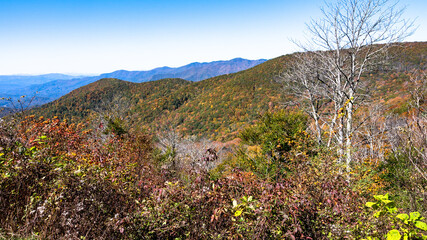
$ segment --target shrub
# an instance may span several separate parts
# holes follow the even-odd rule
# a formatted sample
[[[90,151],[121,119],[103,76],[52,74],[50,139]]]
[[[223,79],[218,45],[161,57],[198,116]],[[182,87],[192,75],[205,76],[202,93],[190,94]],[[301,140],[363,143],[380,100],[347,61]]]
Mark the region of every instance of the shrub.
[[[229,171],[234,168],[252,172],[265,179],[275,179],[281,176],[286,175],[289,171],[289,163],[307,155],[314,156],[316,153],[312,139],[305,131],[307,124],[307,116],[299,112],[288,112],[283,110],[276,112],[269,112],[262,116],[257,123],[243,130],[240,135],[243,142],[234,157],[228,159],[218,166],[219,169],[224,169]]]
[[[143,134],[128,134],[125,139],[108,136],[100,136],[94,131],[84,130],[84,125],[75,125],[56,119],[49,119],[29,117],[14,129],[14,136],[2,135],[0,161],[0,226],[4,231],[22,235],[38,234],[43,239],[75,238],[120,239],[125,238],[123,223],[135,209],[135,198],[145,195],[151,191],[150,186],[157,183],[155,179],[155,168],[151,166],[148,160],[151,151],[150,138]],[[137,183],[141,184],[146,183],[143,188],[137,188]],[[4,138],[13,139],[13,143]]]
[[[412,239],[427,239],[427,224],[420,220],[424,219],[419,212],[411,212],[410,215],[403,213],[398,214],[398,209],[394,201],[389,199],[389,195],[374,195],[375,202],[367,202],[366,205],[370,211],[368,211],[369,216],[369,220],[364,223],[365,225],[360,227],[367,238],[365,239],[380,239],[385,238],[389,240]]]

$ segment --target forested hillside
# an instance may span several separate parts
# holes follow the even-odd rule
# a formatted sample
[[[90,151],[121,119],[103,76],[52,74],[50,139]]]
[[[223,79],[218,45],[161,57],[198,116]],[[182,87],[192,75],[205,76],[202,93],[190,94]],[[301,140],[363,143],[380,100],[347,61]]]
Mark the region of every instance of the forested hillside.
[[[290,104],[291,96],[276,80],[280,75],[292,62],[295,56],[291,54],[274,59],[247,70],[232,74],[223,75],[198,82],[191,82],[175,79],[168,79],[144,83],[133,83],[111,79],[104,79],[75,90],[62,98],[32,111],[36,115],[42,114],[48,117],[56,116],[80,121],[89,116],[99,115],[104,111],[119,111],[121,118],[126,119],[136,125],[148,125],[153,131],[164,128],[175,129],[187,135],[193,135],[207,137],[213,139],[231,139],[235,137],[239,129],[255,120],[268,110],[278,109]],[[425,69],[427,43],[406,43],[394,48],[390,53],[387,65],[382,65],[381,69],[374,69],[363,76],[370,84],[369,101],[377,102],[383,102],[390,110],[399,111],[404,108],[411,86],[405,83],[412,69]]]

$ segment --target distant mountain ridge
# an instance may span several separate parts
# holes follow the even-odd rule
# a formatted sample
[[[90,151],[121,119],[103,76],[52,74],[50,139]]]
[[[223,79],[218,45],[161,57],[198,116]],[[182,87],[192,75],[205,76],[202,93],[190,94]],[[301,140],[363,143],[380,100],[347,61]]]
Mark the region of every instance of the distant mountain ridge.
[[[110,73],[102,74],[98,77],[105,78],[115,78],[135,82],[140,82],[153,81],[168,78],[179,78],[191,81],[198,81],[221,75],[233,73],[248,69],[266,61],[266,59],[250,60],[240,58],[236,58],[228,61],[219,61],[199,63],[198,61],[178,68],[162,67],[147,71],[132,71],[120,70]]]
[[[42,84],[55,80],[67,80],[71,79],[76,78],[76,76],[54,73],[50,73],[52,74],[34,75],[0,75],[0,94],[6,91],[24,87],[24,86],[28,86],[36,84]]]
[[[72,76],[61,74],[50,74],[35,76],[21,76],[17,75],[5,76],[0,76],[0,97],[6,97],[17,98],[22,95],[33,96],[36,94],[37,98],[33,103],[35,105],[41,105],[52,101],[78,88],[104,78],[115,78],[137,83],[158,80],[166,78],[179,78],[192,81],[198,81],[221,75],[233,73],[248,69],[265,62],[267,59],[249,60],[241,58],[236,58],[228,61],[219,61],[199,63],[199,62],[192,63],[178,68],[162,67],[146,71],[132,71],[120,70],[109,73],[105,73],[98,76],[85,77],[77,78]],[[6,102],[0,102],[0,106],[7,106]],[[32,84],[28,84],[29,81],[35,81]]]

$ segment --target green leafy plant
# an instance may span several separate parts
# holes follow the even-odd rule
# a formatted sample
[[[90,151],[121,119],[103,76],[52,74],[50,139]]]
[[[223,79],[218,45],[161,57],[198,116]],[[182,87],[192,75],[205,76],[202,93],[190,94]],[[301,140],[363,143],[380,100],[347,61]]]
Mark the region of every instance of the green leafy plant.
[[[388,193],[384,195],[374,195],[376,202],[368,202],[367,201],[366,206],[375,210],[377,210],[376,211],[373,216],[377,218],[382,216],[386,214],[392,214],[397,212],[397,209],[395,205],[394,201],[393,201],[389,199],[389,195]]]
[[[398,209],[397,208],[394,201],[389,199],[389,193],[384,195],[374,195],[375,202],[368,202],[364,204],[375,212],[371,215],[376,219],[375,223],[382,228],[387,227],[391,227],[391,229],[385,234],[384,238],[388,240],[398,240],[402,239],[406,240],[413,239],[427,239],[427,235],[423,234],[427,231],[427,224],[420,220],[424,219],[419,212],[411,212],[409,215],[405,213],[397,214]],[[381,239],[381,231],[373,234],[375,236],[369,236],[365,239],[369,240]]]
[[[423,231],[427,231],[427,225],[424,221],[420,221],[424,219],[419,212],[412,212],[408,215],[409,214],[399,214],[395,217],[401,220],[399,223],[401,225],[400,229],[404,234],[404,239],[408,239],[417,238],[417,236],[419,236],[423,239],[427,239],[427,235],[419,232]]]
[[[244,221],[244,216],[248,216],[253,215],[253,211],[258,207],[257,201],[252,198],[254,197],[250,196],[248,197],[244,196],[240,199],[240,203],[236,202],[238,201],[234,199],[233,198],[232,203],[234,213],[233,218],[234,222],[236,220]]]

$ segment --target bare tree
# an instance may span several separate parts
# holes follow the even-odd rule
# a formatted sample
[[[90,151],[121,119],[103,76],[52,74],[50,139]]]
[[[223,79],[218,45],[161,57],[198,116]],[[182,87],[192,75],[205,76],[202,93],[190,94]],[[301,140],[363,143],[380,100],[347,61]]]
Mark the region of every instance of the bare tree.
[[[288,67],[287,71],[283,72],[277,81],[282,83],[286,92],[290,91],[296,96],[299,101],[304,100],[306,101],[308,106],[307,113],[313,118],[315,126],[315,133],[319,144],[322,144],[323,127],[321,125],[322,110],[325,103],[324,98],[325,94],[324,89],[319,81],[317,81],[317,72],[312,70],[314,66],[319,66],[318,59],[312,54],[295,54],[296,57],[293,63]]]
[[[0,112],[5,111],[7,111],[2,115],[14,114],[18,118],[22,118],[24,114],[24,112],[28,110],[33,106],[34,108],[33,103],[36,98],[36,94],[38,93],[35,93],[32,97],[28,97],[24,95],[16,99],[10,98],[11,97],[7,98],[4,97],[0,98],[0,101],[4,101],[8,103],[8,107],[6,108],[4,107],[0,109]]]
[[[403,148],[398,150],[406,155],[411,163],[421,176],[427,181],[427,116],[424,102],[427,97],[427,72],[425,71],[417,71],[413,73],[409,80],[413,87],[411,93],[411,104],[413,110],[408,119],[405,128],[400,128],[399,139],[403,139]],[[397,146],[393,146],[393,153],[396,154],[397,150]]]
[[[398,2],[387,0],[339,0],[334,3],[328,3],[322,9],[322,17],[317,20],[312,20],[307,26],[310,37],[306,43],[298,44],[305,51],[315,59],[312,65],[306,66],[307,62],[301,62],[304,69],[304,74],[295,74],[285,77],[285,81],[289,81],[289,76],[295,81],[300,82],[303,87],[312,89],[305,89],[306,94],[315,93],[323,93],[323,98],[331,100],[331,106],[328,107],[329,113],[324,121],[328,128],[330,139],[334,139],[338,148],[338,154],[345,159],[348,172],[352,161],[352,152],[353,136],[355,128],[354,121],[354,113],[367,96],[367,84],[362,78],[363,74],[383,63],[382,59],[389,48],[411,34],[413,29],[413,22],[403,19],[402,15],[405,9],[398,6]],[[306,73],[311,72],[312,83],[308,85],[304,84]],[[312,108],[311,116],[321,119],[318,109]]]
[[[182,171],[191,169],[196,171],[205,170],[211,170],[220,160],[217,153],[219,146],[217,143],[204,139],[198,139],[194,136],[184,137],[175,129],[165,129],[159,132],[157,146],[162,152],[162,153],[167,155],[166,164],[170,166],[173,169]]]
[[[129,128],[129,116],[130,102],[128,98],[124,96],[120,95],[115,95],[110,99],[106,101],[104,100],[94,109],[91,116],[93,128],[97,130],[99,133],[97,137],[101,139],[106,140],[109,134],[121,135],[127,132]]]
[[[359,150],[354,154],[357,159],[370,159],[376,161],[376,162],[385,160],[388,149],[387,129],[387,122],[390,119],[386,116],[384,116],[385,109],[384,105],[380,103],[376,103],[368,102],[365,107],[367,110],[360,114],[361,119],[363,119],[357,132],[357,140],[354,144]]]

